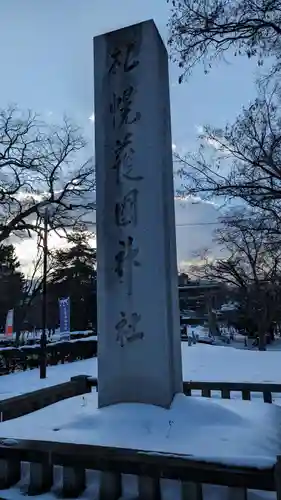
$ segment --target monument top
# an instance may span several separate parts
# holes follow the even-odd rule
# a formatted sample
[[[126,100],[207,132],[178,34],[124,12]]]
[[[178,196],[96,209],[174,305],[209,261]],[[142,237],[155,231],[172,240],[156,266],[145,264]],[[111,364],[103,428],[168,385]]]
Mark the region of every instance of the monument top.
[[[149,19],[132,25],[127,25],[121,28],[107,32],[103,32],[98,35],[95,36],[94,39],[95,40],[100,37],[109,37],[113,36],[115,38],[119,38],[119,40],[121,40],[126,30],[130,30],[131,31],[135,29],[139,29],[139,27],[143,27],[144,30],[147,26],[153,27],[153,28],[157,34],[166,52],[166,46],[154,20],[153,19]]]

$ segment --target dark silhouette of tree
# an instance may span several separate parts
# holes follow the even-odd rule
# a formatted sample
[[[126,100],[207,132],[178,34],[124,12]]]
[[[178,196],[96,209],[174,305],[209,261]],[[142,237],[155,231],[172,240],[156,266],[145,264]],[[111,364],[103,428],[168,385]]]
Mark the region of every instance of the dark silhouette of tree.
[[[215,241],[221,245],[225,257],[213,260],[206,258],[203,265],[193,269],[194,272],[206,278],[220,281],[225,283],[231,287],[233,297],[239,304],[239,314],[244,316],[244,320],[250,330],[255,331],[259,337],[259,347],[262,351],[265,347],[265,334],[269,332],[273,321],[280,320],[281,288],[281,249],[278,241],[273,238],[269,239],[268,232],[264,230],[262,221],[254,218],[252,214],[237,212],[221,221],[223,226],[215,232]]]
[[[92,235],[86,231],[79,231],[71,234],[69,238],[71,243],[71,247],[54,252],[51,272],[48,281],[48,308],[49,328],[59,323],[58,310],[58,299],[70,296],[71,318],[71,330],[87,330],[91,325],[96,328],[97,319],[96,302],[96,249],[91,246],[90,239]]]
[[[0,325],[2,329],[5,327],[6,316],[9,309],[13,309],[16,308],[21,298],[24,285],[24,277],[20,270],[20,264],[16,255],[14,246],[12,244],[8,245],[0,245]]]
[[[181,195],[197,195],[206,200],[214,200],[220,203],[222,209],[240,205],[241,210],[222,219],[222,227],[215,235],[215,240],[224,250],[224,258],[208,260],[196,271],[201,275],[224,282],[230,287],[239,304],[239,313],[249,330],[258,332],[261,350],[265,344],[265,334],[271,330],[272,322],[278,319],[281,299],[280,286],[280,257],[281,159],[281,117],[280,113],[281,91],[279,80],[281,65],[281,4],[279,0],[169,0],[172,6],[172,13],[169,24],[170,32],[169,42],[172,58],[177,61],[181,69],[180,82],[191,73],[196,65],[202,63],[206,74],[215,60],[222,59],[229,53],[250,58],[255,57],[259,66],[267,62],[267,69],[258,83],[258,98],[248,107],[243,109],[234,124],[222,129],[206,126],[201,135],[201,144],[197,153],[183,157],[176,153],[175,158],[182,181]]]
[[[272,73],[278,72],[281,67],[281,4],[280,0],[175,0],[169,0],[172,7],[172,13],[169,23],[170,35],[169,42],[174,60],[176,60],[182,70],[181,81],[184,75],[190,73],[199,62],[203,62],[205,72],[209,71],[213,61],[224,56],[230,50],[235,55],[245,55],[249,58],[256,57],[258,65],[262,65],[265,58],[271,57],[273,61]]]
[[[37,254],[34,259],[30,264],[30,271],[24,278],[24,280],[20,300],[15,310],[15,320],[16,342],[17,346],[19,344],[21,332],[25,330],[32,331],[36,328],[39,328],[41,324],[42,308],[41,296],[42,288],[43,248],[39,243]],[[49,251],[48,259],[49,267],[48,265],[47,276],[49,275],[52,268],[52,253]]]
[[[216,197],[227,203],[234,199],[238,200],[260,213],[269,230],[280,233],[281,185],[281,133],[280,94],[276,85],[269,93],[269,87],[261,89],[261,95],[248,108],[244,109],[233,125],[227,126],[224,130],[206,127],[201,137],[202,142],[201,147],[197,154],[184,157],[176,156],[176,160],[183,183],[182,193],[198,194],[207,199]]]

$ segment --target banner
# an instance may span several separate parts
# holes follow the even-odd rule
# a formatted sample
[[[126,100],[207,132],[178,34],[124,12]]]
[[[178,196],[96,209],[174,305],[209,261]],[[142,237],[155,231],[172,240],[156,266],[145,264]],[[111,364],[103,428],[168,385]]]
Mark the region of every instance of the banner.
[[[8,311],[6,319],[5,332],[5,336],[12,336],[13,334],[14,313],[14,310],[12,309]]]
[[[70,297],[66,298],[59,299],[59,306],[60,326],[60,340],[70,340]]]

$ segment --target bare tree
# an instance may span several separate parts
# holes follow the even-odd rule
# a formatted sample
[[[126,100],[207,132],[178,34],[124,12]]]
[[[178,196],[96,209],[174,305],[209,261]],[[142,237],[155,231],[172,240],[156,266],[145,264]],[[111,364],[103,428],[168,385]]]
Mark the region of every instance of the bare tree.
[[[250,58],[256,57],[259,65],[263,65],[264,57],[274,57],[272,72],[280,71],[281,65],[281,38],[281,0],[168,0],[172,5],[172,12],[169,24],[170,32],[169,43],[171,47],[173,57],[178,63],[183,72],[180,81],[182,81],[184,75],[189,74],[197,63],[202,61],[206,72],[208,71],[213,60],[222,57],[227,51],[232,50],[235,55],[245,55]]]
[[[244,110],[233,125],[227,126],[224,130],[205,127],[201,137],[201,146],[197,154],[184,157],[176,154],[175,159],[178,165],[178,170],[183,182],[182,189],[184,193],[196,194],[206,198],[221,197],[225,203],[235,199],[263,213],[264,224],[276,232],[280,232],[281,186],[281,129],[280,100],[279,88],[275,87],[269,92],[268,87],[261,89],[260,97],[256,99],[254,103]]]
[[[0,243],[12,236],[28,237],[40,234],[42,229],[42,219],[45,206],[52,204],[52,212],[49,218],[50,230],[61,231],[66,231],[82,220],[90,222],[91,218],[87,215],[94,207],[93,191],[95,186],[94,181],[94,169],[92,161],[88,161],[80,166],[81,158],[80,153],[85,146],[85,142],[78,129],[67,118],[60,127],[50,126],[40,121],[39,117],[32,112],[22,113],[15,108],[11,107],[6,110],[0,110]]]
[[[215,239],[222,247],[225,257],[214,260],[205,259],[205,264],[199,268],[192,270],[207,278],[221,281],[231,286],[244,309],[245,313],[258,332],[260,349],[265,349],[265,334],[269,332],[270,326],[279,314],[281,299],[281,249],[274,239],[268,239],[268,233],[264,229],[261,221],[248,214],[237,212],[222,221],[222,227],[215,234]]]

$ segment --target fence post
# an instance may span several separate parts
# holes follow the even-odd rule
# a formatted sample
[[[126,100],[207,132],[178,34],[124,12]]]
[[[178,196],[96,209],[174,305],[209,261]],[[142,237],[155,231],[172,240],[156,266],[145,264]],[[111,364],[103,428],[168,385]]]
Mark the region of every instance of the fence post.
[[[231,398],[230,391],[229,389],[222,389],[221,392],[222,398],[225,399],[229,399]]]
[[[45,462],[43,463],[37,463],[31,462],[30,464],[29,483],[26,490],[27,495],[39,495],[48,492],[51,488],[53,484],[53,465]]]
[[[186,482],[182,482],[181,485],[181,500],[203,500],[203,497],[202,484],[198,483]]]
[[[211,396],[211,390],[208,388],[204,388],[203,386],[202,391],[202,397],[205,397],[210,398]]]
[[[249,390],[243,389],[242,392],[242,399],[248,401],[246,400],[250,401],[251,399],[251,394]]]
[[[86,473],[85,469],[79,466],[63,466],[63,480],[62,493],[63,497],[71,497],[69,498],[77,497],[85,490],[86,484]]]
[[[81,394],[91,392],[92,388],[92,385],[89,379],[90,379],[90,377],[86,375],[79,375],[71,377],[70,381],[75,383],[78,385],[79,389],[81,392]]]
[[[267,391],[264,391],[263,394],[263,398],[265,403],[273,404],[272,403],[272,396],[271,392]]]
[[[11,459],[0,459],[0,489],[5,489],[9,488],[19,482],[21,478],[21,462],[15,458]]]
[[[120,473],[118,473],[103,471],[100,475],[100,481],[99,500],[117,500],[122,497],[122,477]]]
[[[144,476],[139,476],[138,479],[138,494],[139,492],[138,499],[141,500],[159,500],[161,499],[161,495],[160,480],[157,478],[152,478]]]
[[[247,489],[243,488],[228,487],[228,493],[227,500],[247,500]]]
[[[276,492],[276,496],[277,500],[281,500],[281,457],[279,456],[278,455],[277,460],[274,470],[274,475]]]

